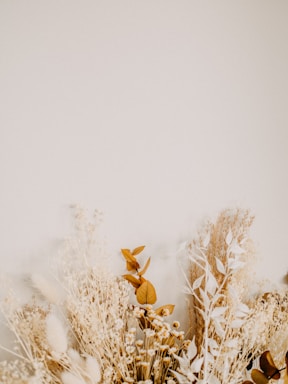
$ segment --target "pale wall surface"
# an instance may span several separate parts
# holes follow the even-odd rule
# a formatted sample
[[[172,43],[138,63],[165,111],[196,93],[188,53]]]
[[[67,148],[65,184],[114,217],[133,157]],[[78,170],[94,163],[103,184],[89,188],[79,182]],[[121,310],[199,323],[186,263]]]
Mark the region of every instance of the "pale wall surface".
[[[76,1],[0,0],[0,77],[1,111],[0,169],[1,175],[0,256],[2,272],[29,272],[38,268],[56,249],[58,240],[69,234],[71,221],[69,206],[73,202],[81,203],[92,211],[95,207],[104,211],[106,236],[112,254],[120,248],[147,244],[147,254],[154,256],[150,269],[158,272],[164,296],[166,280],[173,272],[175,252],[180,242],[191,237],[203,218],[213,216],[223,208],[238,206],[251,209],[256,216],[253,233],[258,253],[261,257],[261,273],[279,281],[287,271],[287,226],[288,208],[287,159],[288,23],[288,1],[157,1]]]

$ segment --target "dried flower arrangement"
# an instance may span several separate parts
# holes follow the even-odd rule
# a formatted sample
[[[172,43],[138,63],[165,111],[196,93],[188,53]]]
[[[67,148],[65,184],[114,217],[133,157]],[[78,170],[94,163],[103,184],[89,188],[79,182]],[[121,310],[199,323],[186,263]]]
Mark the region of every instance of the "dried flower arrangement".
[[[55,264],[55,283],[38,274],[31,275],[31,282],[35,293],[30,301],[22,303],[16,299],[17,295],[10,292],[1,303],[1,309],[9,328],[15,336],[15,348],[9,350],[14,359],[0,362],[0,383],[15,384],[53,383],[58,384],[136,383],[223,384],[266,384],[272,381],[288,384],[288,292],[279,288],[275,291],[253,294],[249,292],[248,276],[253,248],[249,233],[253,219],[247,210],[223,210],[214,223],[208,221],[193,241],[186,243],[184,251],[188,265],[185,265],[185,294],[189,299],[187,315],[190,321],[190,332],[181,330],[179,321],[166,319],[174,312],[174,303],[156,307],[157,296],[154,284],[144,277],[150,265],[150,257],[141,269],[138,255],[144,251],[144,245],[133,249],[122,249],[121,253],[126,263],[127,272],[122,276],[115,276],[103,262],[103,244],[94,236],[98,225],[87,220],[82,209],[76,208],[75,213],[77,236],[67,240],[65,251]],[[131,302],[131,285],[134,289],[137,304]]]

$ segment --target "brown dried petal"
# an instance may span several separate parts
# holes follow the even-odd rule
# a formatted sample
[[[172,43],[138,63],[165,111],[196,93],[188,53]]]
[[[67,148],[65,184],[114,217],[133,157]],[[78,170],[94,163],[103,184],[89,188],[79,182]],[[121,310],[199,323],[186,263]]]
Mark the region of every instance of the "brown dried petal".
[[[257,384],[266,384],[270,381],[269,380],[264,374],[264,373],[257,369],[253,369],[251,373],[251,377],[253,381]]]
[[[262,353],[260,357],[260,367],[264,373],[267,378],[272,378],[276,380],[278,380],[280,377],[281,376],[279,371],[277,367],[276,367],[271,354],[270,351],[266,351]]]

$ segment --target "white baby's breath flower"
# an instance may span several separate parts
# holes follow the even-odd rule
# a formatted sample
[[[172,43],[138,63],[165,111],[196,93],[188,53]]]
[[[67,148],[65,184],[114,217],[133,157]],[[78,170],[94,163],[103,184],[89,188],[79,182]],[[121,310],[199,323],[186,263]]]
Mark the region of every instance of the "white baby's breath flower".
[[[148,348],[147,353],[150,357],[153,357],[154,356],[156,352],[155,349],[149,349]]]
[[[135,307],[133,311],[134,316],[137,318],[139,318],[143,316],[144,314],[144,310],[138,307]]]
[[[117,319],[115,322],[115,328],[116,330],[120,330],[122,329],[124,324],[122,319]]]
[[[130,354],[134,353],[135,349],[135,347],[134,346],[130,346],[130,345],[126,347],[126,351],[129,355]]]
[[[142,341],[144,340],[138,339],[135,344],[136,344],[137,347],[142,347],[144,342]]]
[[[147,328],[147,329],[144,330],[144,334],[145,333],[147,338],[152,337],[155,335],[155,331]]]

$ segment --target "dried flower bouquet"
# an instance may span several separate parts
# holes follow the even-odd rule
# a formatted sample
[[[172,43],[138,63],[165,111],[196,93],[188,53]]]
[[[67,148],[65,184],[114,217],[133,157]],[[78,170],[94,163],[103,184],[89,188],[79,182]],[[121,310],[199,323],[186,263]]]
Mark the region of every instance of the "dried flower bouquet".
[[[168,320],[174,309],[174,305],[170,303],[160,307],[156,307],[157,296],[154,284],[144,277],[150,265],[150,257],[141,268],[138,255],[144,251],[144,246],[120,250],[128,272],[118,277],[108,269],[104,262],[103,244],[97,237],[97,222],[90,223],[80,208],[75,208],[76,236],[67,240],[65,251],[55,263],[55,282],[37,273],[31,276],[31,285],[35,291],[31,299],[23,303],[17,300],[17,294],[10,293],[2,300],[1,307],[6,323],[15,336],[15,348],[9,351],[14,358],[0,362],[0,383],[15,384],[53,383],[58,384],[161,383],[242,384],[266,384],[272,381],[287,384],[288,346],[288,292],[279,288],[270,292],[260,292],[252,295],[249,291],[249,274],[253,252],[253,245],[248,233],[253,219],[247,210],[226,210],[220,213],[215,223],[207,222],[194,240],[186,243],[184,251],[188,265],[184,267],[185,290],[183,296],[190,298],[187,313],[190,323],[190,330],[181,330],[179,320]],[[131,285],[134,290],[136,301],[131,299]]]

